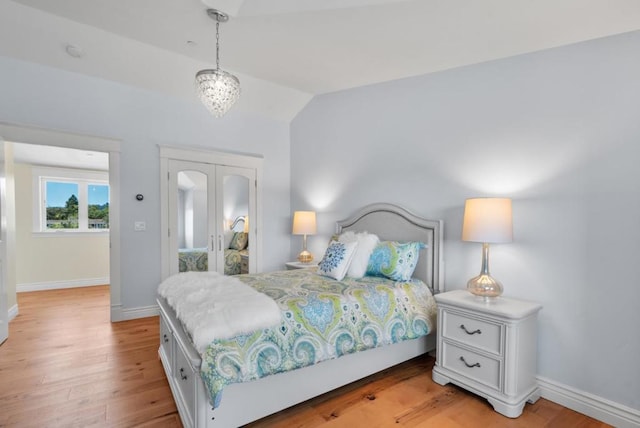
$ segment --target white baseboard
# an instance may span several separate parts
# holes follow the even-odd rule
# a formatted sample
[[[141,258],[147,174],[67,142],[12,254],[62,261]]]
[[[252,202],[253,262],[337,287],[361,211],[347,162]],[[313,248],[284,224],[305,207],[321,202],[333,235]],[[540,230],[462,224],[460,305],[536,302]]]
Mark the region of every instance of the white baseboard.
[[[150,317],[159,315],[159,309],[157,305],[142,307],[134,308],[122,309],[121,305],[111,305],[111,321],[114,322],[130,320],[134,319]]]
[[[110,284],[110,280],[108,276],[101,278],[90,278],[74,280],[52,281],[46,282],[28,283],[16,284],[16,293],[24,292],[48,290],[74,288]]]
[[[601,421],[619,428],[636,428],[640,427],[640,411],[633,409],[611,401],[548,379],[549,378],[537,377],[542,397],[558,404]]]
[[[113,322],[118,322],[123,320],[122,317],[122,305],[120,304],[111,304],[110,311],[110,321]]]
[[[19,314],[18,305],[17,303],[12,306],[12,307],[8,309],[8,321],[10,322]]]

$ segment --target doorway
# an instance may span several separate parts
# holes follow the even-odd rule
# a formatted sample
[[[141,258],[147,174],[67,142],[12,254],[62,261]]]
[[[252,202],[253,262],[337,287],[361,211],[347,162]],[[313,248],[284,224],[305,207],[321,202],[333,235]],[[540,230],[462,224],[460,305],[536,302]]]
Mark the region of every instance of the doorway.
[[[23,292],[83,287],[109,284],[109,158],[108,153],[13,142],[16,230],[16,292]]]
[[[109,211],[108,220],[109,230],[108,237],[109,247],[108,251],[110,292],[110,318],[112,322],[122,320],[120,280],[120,251],[119,196],[120,192],[119,185],[119,153],[120,141],[98,137],[75,134],[37,128],[0,123],[0,141],[11,146],[14,142],[22,144],[43,146],[45,150],[58,148],[65,149],[74,149],[86,152],[103,153],[108,157]],[[6,295],[0,298],[14,305],[17,313],[15,262],[11,273],[4,269],[2,275],[5,285]],[[12,227],[8,227],[6,231],[8,238],[2,242],[2,250],[7,252],[7,258],[15,259],[15,246],[16,232],[14,220]],[[7,200],[5,207],[15,207],[16,202],[15,195],[10,192],[6,192],[12,199]],[[10,168],[13,173],[14,163],[11,159],[4,162],[11,162]]]

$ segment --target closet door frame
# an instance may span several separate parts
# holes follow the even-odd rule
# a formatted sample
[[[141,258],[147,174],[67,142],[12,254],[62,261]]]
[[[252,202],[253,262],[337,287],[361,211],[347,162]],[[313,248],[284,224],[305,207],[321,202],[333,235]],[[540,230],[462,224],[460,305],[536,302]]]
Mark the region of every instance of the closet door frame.
[[[189,148],[159,145],[160,157],[160,180],[161,242],[161,276],[163,280],[170,275],[170,262],[171,258],[170,237],[171,226],[169,216],[169,164],[170,160],[186,161],[232,167],[246,168],[255,170],[254,199],[255,212],[254,216],[255,222],[250,218],[251,235],[254,239],[252,247],[255,257],[250,255],[250,272],[260,272],[262,268],[262,198],[261,193],[263,157],[255,155],[247,155],[208,150],[200,148]]]

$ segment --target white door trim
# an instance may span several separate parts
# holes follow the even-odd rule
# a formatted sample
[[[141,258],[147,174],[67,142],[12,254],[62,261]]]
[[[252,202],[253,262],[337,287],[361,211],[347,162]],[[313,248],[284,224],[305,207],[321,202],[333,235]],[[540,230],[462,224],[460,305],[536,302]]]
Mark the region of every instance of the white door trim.
[[[7,240],[9,224],[9,211],[7,203],[8,198],[7,191],[6,166],[13,163],[10,148],[11,144],[6,144],[2,137],[0,137],[0,345],[5,342],[8,338],[9,331],[8,326],[11,318],[9,314],[7,287],[8,277],[5,267],[7,263],[6,257],[8,252],[8,245]],[[7,153],[9,153],[9,159],[7,159]],[[9,235],[16,232],[12,231]]]

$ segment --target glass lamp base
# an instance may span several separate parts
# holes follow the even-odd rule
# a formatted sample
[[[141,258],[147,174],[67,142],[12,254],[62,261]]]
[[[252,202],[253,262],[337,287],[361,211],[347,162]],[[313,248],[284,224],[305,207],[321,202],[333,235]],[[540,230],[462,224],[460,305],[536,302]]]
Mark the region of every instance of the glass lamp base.
[[[302,263],[308,263],[312,262],[313,258],[313,256],[309,251],[305,250],[298,255],[298,261]]]
[[[469,280],[467,284],[467,290],[471,293],[486,300],[488,300],[500,296],[503,292],[503,287],[501,283],[489,275],[485,274],[481,274]]]

